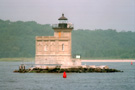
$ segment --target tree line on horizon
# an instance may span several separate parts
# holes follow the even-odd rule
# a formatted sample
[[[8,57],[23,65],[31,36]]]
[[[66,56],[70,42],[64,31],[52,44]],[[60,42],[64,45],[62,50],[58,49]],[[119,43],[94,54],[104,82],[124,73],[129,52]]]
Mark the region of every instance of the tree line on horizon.
[[[95,58],[96,59],[120,59],[129,59],[135,58],[135,32],[131,32],[131,31],[126,32],[122,31],[123,32],[118,32],[115,30],[110,29],[106,30],[99,29],[95,30],[86,30],[81,29],[77,30],[73,30],[72,33],[72,57],[75,57],[75,55],[81,55],[81,58],[85,58],[91,59]],[[0,58],[4,58],[21,57],[35,57],[35,37],[38,36],[53,36],[53,30],[51,26],[52,25],[47,24],[43,25],[39,24],[34,21],[29,21],[25,22],[21,21],[12,22],[8,20],[4,20],[6,21],[0,19]]]

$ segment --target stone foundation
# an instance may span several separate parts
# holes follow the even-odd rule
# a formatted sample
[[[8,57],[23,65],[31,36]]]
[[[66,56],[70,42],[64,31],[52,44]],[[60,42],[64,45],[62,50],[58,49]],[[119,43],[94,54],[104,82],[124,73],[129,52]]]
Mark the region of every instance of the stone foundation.
[[[40,66],[42,68],[46,68],[46,67],[42,65],[50,65],[55,64],[58,65],[56,64],[62,65],[62,67],[78,66],[81,66],[81,60],[79,59],[73,59],[72,60],[71,55],[36,55],[36,57],[35,64],[39,67]]]
[[[72,73],[88,73],[93,72],[104,73],[108,73],[112,72],[110,73],[115,72],[124,72],[116,69],[109,69],[109,67],[107,66],[96,66],[93,68],[90,66],[84,66],[86,67],[82,66],[72,66],[70,67],[64,67],[62,68],[58,67],[44,68],[46,69],[36,67],[34,68],[27,69],[23,68],[19,68],[19,70],[15,70],[14,72],[25,73],[61,73],[65,72]]]

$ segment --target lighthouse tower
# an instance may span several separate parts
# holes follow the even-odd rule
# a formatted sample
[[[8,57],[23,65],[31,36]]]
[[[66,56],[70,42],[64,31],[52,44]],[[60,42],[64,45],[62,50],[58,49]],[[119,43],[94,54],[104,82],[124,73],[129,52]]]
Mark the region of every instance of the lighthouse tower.
[[[59,44],[58,44],[57,48],[58,48],[56,52],[57,55],[62,55],[68,57],[70,60],[71,56],[71,48],[72,50],[71,45],[71,33],[73,29],[73,26],[70,22],[69,24],[67,20],[68,20],[65,16],[64,18],[64,14],[62,14],[62,15],[59,19],[58,18],[59,22],[58,24],[54,24],[53,26],[54,32],[54,37],[55,37],[59,40],[57,40]]]
[[[59,19],[58,18],[59,22],[58,24],[53,24],[52,27],[54,30],[54,36],[37,36],[36,39],[36,51],[35,60],[35,64],[44,66],[51,65],[56,65],[58,64],[62,66],[63,67],[68,67],[76,65],[81,65],[81,64],[80,60],[78,60],[72,59],[71,48],[72,50],[71,45],[71,39],[72,41],[71,34],[73,33],[71,33],[73,29],[73,24],[69,23],[68,24],[68,20],[64,15],[63,13],[62,15]]]

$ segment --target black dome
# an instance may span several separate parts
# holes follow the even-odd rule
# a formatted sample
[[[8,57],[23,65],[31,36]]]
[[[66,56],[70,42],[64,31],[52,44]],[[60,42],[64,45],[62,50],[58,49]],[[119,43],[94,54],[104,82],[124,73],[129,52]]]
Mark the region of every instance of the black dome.
[[[63,13],[62,16],[57,20],[68,20],[66,17],[65,18]]]

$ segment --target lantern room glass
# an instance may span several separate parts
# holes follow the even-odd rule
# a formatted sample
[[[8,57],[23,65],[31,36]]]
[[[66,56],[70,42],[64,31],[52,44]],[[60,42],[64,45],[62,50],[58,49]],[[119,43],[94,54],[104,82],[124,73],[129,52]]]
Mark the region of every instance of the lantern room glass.
[[[59,23],[67,23],[69,21],[65,20],[59,20]]]

